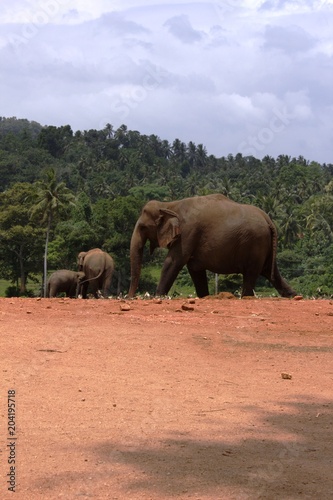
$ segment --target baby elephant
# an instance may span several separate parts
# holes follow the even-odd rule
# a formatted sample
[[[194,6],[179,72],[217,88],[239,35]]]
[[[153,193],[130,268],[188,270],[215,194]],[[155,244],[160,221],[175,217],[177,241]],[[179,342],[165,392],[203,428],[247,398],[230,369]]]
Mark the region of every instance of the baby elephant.
[[[77,291],[79,283],[84,280],[85,276],[83,272],[72,271],[70,270],[63,269],[54,272],[48,279],[47,290],[47,297],[52,298],[56,297],[60,292],[65,292],[67,297],[75,298],[77,295]]]

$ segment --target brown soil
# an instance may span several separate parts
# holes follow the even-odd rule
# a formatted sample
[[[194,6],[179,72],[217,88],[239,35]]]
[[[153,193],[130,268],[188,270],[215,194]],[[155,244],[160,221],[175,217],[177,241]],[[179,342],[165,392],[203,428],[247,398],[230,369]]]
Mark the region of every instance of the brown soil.
[[[136,300],[125,302],[113,300],[27,299],[0,299],[0,353],[1,358],[0,425],[0,498],[31,499],[196,499],[246,500],[251,499],[333,499],[332,403],[333,381],[333,300],[293,300],[283,299],[221,300],[210,298],[190,302],[186,300]],[[15,390],[15,440],[9,436],[7,393]],[[15,494],[8,491],[10,442],[15,460]]]

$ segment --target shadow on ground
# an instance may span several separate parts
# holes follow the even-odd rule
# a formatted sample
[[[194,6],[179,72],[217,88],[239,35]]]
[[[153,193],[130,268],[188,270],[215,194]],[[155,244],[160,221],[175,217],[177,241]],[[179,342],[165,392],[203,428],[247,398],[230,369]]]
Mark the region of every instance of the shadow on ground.
[[[210,440],[191,439],[191,435],[186,435],[186,429],[181,429],[177,435],[173,434],[166,437],[164,429],[157,429],[160,438],[155,442],[138,438],[138,443],[128,446],[123,441],[107,441],[102,445],[90,451],[99,462],[110,465],[110,471],[116,469],[124,471],[121,487],[126,498],[135,498],[135,494],[150,494],[151,498],[168,497],[186,497],[211,494],[213,498],[233,498],[238,500],[253,499],[279,499],[310,498],[331,499],[333,489],[332,464],[333,460],[332,447],[332,402],[313,398],[309,396],[275,405],[282,411],[267,413],[262,408],[244,407],[243,412],[256,410],[256,437],[233,440],[233,435],[226,435],[224,440],[215,440],[213,433]],[[229,496],[219,496],[219,492],[224,495],[227,490]],[[274,436],[286,436],[282,439]],[[108,480],[106,473],[103,479]]]
[[[183,493],[204,493],[217,491],[221,487],[239,488],[243,493],[239,498],[290,498],[314,494],[318,498],[332,498],[333,485],[332,470],[333,458],[331,442],[333,428],[332,401],[316,400],[311,397],[280,404],[284,410],[282,414],[276,412],[267,414],[261,409],[257,411],[258,418],[256,424],[262,437],[232,443],[232,436],[226,436],[226,442],[214,440],[214,435],[210,441],[200,441],[185,437],[163,439],[156,444],[144,445],[129,449],[119,443],[107,442],[95,452],[104,460],[116,461],[135,468],[141,474],[141,478],[133,481],[126,485],[127,491],[144,490],[156,495],[167,494],[177,496]],[[284,440],[275,440],[273,435],[282,433],[286,436]],[[254,408],[244,407],[245,412]]]

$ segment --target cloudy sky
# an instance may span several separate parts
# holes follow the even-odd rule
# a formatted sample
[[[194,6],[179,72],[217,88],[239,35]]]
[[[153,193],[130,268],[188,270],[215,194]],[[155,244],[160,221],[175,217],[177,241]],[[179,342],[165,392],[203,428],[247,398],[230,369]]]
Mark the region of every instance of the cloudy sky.
[[[175,139],[204,145],[209,153],[219,157],[240,152],[260,158],[266,155],[276,157],[280,154],[301,155],[311,161],[333,163],[333,0],[228,0],[213,2],[188,1],[86,0],[2,0],[0,4],[0,116],[24,118],[37,121],[44,125],[70,125],[75,130],[101,129],[108,122],[116,128],[123,124],[143,134],[154,134],[171,142]]]

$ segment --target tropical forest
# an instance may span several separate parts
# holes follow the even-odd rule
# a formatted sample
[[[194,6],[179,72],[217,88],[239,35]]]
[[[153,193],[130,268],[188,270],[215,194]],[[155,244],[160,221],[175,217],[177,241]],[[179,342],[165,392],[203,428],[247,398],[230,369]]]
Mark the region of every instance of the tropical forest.
[[[229,155],[218,158],[208,152],[203,144],[185,143],[178,137],[172,143],[155,135],[144,135],[123,125],[116,129],[109,123],[101,130],[73,131],[70,126],[47,126],[25,119],[0,117],[0,296],[42,296],[46,277],[56,269],[77,269],[78,252],[100,247],[114,258],[116,268],[111,289],[112,296],[126,296],[130,280],[129,246],[133,228],[144,204],[151,199],[166,201],[213,193],[222,193],[235,201],[259,206],[273,219],[278,231],[278,265],[282,275],[299,294],[311,298],[327,298],[333,296],[333,164],[321,164],[301,156],[294,158],[282,153],[276,158],[266,156],[260,159],[251,156]],[[165,249],[158,249],[151,255],[147,246],[144,253],[144,263],[140,281],[139,294],[154,294],[165,255]],[[209,273],[210,293],[228,291],[239,297],[241,285],[241,275],[214,275]],[[195,290],[188,273],[184,267],[169,293],[174,296],[195,294]],[[276,296],[277,292],[265,279],[259,278],[256,288],[257,296]]]

